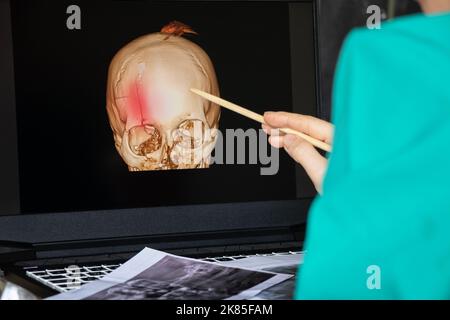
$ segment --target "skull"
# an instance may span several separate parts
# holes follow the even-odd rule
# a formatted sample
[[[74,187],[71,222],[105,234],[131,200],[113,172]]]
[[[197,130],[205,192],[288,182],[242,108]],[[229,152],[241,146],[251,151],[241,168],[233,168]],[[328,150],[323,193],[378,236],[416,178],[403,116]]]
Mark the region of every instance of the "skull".
[[[107,87],[107,110],[110,124],[114,135],[115,147],[130,171],[205,168],[209,167],[211,153],[216,144],[220,110],[219,106],[205,100],[192,93],[189,88],[196,88],[219,96],[219,89],[213,65],[207,54],[196,44],[176,34],[169,34],[160,32],[147,35],[130,42],[117,53],[110,64]]]

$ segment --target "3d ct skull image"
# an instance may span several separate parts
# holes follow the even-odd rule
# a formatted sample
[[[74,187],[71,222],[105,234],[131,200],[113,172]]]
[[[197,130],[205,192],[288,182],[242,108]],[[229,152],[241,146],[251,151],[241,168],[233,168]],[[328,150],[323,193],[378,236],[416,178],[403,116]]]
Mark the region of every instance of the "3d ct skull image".
[[[205,168],[209,167],[211,155],[216,143],[220,112],[220,107],[197,96],[191,92],[189,88],[196,88],[218,96],[219,92],[217,80],[212,62],[204,50],[194,43],[182,37],[183,33],[195,33],[187,26],[178,22],[172,22],[159,32],[143,36],[129,43],[117,53],[110,64],[107,87],[107,111],[115,142],[115,147],[130,171]]]

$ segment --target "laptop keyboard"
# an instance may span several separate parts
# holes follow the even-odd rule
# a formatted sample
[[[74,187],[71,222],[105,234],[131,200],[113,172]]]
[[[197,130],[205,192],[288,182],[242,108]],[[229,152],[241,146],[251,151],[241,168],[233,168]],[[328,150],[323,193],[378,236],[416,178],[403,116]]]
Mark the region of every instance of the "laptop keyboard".
[[[50,288],[59,292],[67,292],[79,288],[80,286],[99,279],[113,271],[122,264],[114,264],[112,265],[104,265],[82,266],[83,267],[75,266],[69,266],[65,268],[52,268],[48,269],[32,268],[26,268],[26,275],[31,278]]]
[[[25,268],[26,275],[32,279],[58,292],[66,292],[74,290],[87,283],[97,280],[110,273],[122,265],[119,263],[117,264],[104,264],[84,266],[70,266],[62,268],[51,268],[29,267]],[[249,255],[226,256],[206,258],[199,260],[210,262],[223,262],[237,260],[250,257],[259,256],[271,256],[290,255],[301,254],[301,251],[286,251],[288,252],[283,252]]]

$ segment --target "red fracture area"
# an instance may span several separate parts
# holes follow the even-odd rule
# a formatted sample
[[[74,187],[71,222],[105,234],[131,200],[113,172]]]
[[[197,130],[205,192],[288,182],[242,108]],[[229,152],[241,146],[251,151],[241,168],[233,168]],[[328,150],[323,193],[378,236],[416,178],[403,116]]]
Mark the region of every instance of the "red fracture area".
[[[146,123],[150,123],[150,119],[148,117],[148,111],[149,107],[148,102],[146,97],[148,96],[145,91],[149,89],[144,87],[143,83],[139,80],[134,80],[131,84],[128,90],[127,100],[124,112],[126,114],[128,123],[132,123],[135,125],[143,125]]]

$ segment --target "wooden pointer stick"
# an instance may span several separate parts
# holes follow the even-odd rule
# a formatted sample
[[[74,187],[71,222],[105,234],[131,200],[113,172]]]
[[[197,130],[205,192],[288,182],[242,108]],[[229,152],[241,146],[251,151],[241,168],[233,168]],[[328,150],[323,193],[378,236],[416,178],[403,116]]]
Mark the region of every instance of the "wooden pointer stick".
[[[264,124],[264,117],[261,115],[245,108],[230,102],[218,97],[197,89],[191,88],[192,92],[204,98],[225,108],[235,112],[260,123]],[[290,134],[295,135],[307,141],[316,147],[325,151],[330,152],[332,148],[329,144],[319,140],[311,137],[301,132],[288,128],[281,128],[280,131],[286,134]]]

